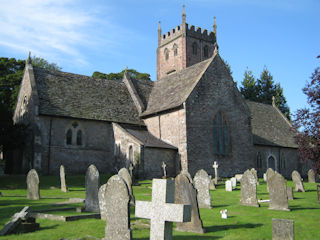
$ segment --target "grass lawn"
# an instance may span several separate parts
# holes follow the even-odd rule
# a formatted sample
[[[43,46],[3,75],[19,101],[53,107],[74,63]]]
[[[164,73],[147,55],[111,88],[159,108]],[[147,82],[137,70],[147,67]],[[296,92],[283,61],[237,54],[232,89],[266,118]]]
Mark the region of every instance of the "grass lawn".
[[[306,193],[294,193],[295,200],[289,202],[290,212],[268,210],[268,204],[263,203],[260,208],[248,207],[239,205],[240,195],[240,186],[238,185],[236,190],[232,192],[225,192],[224,185],[218,186],[217,190],[211,191],[213,209],[200,209],[200,213],[206,233],[201,234],[173,231],[173,239],[201,240],[208,239],[272,239],[272,218],[291,219],[295,221],[295,239],[309,239],[311,240],[320,239],[320,205],[317,201],[316,188],[316,184],[308,183],[304,183]],[[13,214],[19,211],[25,206],[30,206],[33,211],[53,208],[66,207],[70,206],[51,206],[52,203],[67,201],[63,198],[85,198],[84,176],[67,176],[67,183],[70,191],[66,193],[60,191],[60,182],[58,176],[46,176],[40,177],[40,191],[41,199],[37,201],[27,200],[25,196],[27,195],[25,180],[25,176],[5,176],[0,178],[0,191],[3,195],[0,199],[0,227],[1,229]],[[28,239],[32,240],[39,239],[87,239],[104,238],[105,221],[97,219],[85,219],[76,221],[64,222],[41,219],[36,219],[40,225],[40,229],[36,232],[24,234],[16,234],[0,237],[0,240],[5,239]],[[131,226],[133,234],[133,239],[140,240],[145,240],[149,239],[149,220],[135,218],[134,213],[134,207],[131,206]],[[151,200],[151,181],[142,181],[140,186],[134,186],[133,189],[136,200]],[[266,185],[260,178],[260,184],[258,187],[258,199],[269,199],[266,189]],[[50,214],[57,214],[66,216],[79,214],[72,210],[68,211],[50,212]],[[228,209],[229,219],[221,219],[220,214],[220,209]],[[101,175],[101,183],[105,183],[109,177],[105,175]],[[83,206],[83,203],[79,204],[73,204],[69,207],[76,207]],[[293,186],[292,182],[288,181],[288,186]]]

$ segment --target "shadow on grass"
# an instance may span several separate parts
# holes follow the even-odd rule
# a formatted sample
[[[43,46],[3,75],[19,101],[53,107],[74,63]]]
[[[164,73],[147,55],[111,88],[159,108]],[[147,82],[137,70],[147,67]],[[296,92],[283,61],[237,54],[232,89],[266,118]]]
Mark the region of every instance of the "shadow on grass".
[[[213,205],[212,208],[219,208],[228,207],[230,205]]]
[[[263,226],[263,224],[253,224],[247,223],[249,224],[241,224],[227,225],[213,226],[209,227],[205,227],[206,232],[215,232],[228,230],[233,229],[246,228],[246,229],[250,228],[254,228]]]
[[[291,211],[304,210],[312,210],[316,209],[319,210],[319,208],[308,208],[294,207],[290,207]]]
[[[56,224],[55,225],[43,227],[40,226],[40,227],[37,231],[45,230],[50,229],[54,229],[58,227],[60,225]]]
[[[198,236],[174,236],[173,239],[176,240],[196,240],[194,239],[199,240],[201,239],[206,240],[204,239],[208,240],[208,239],[212,240],[216,239],[220,239],[223,237],[217,236],[202,236],[196,235]],[[149,238],[132,238],[135,240],[149,240]]]

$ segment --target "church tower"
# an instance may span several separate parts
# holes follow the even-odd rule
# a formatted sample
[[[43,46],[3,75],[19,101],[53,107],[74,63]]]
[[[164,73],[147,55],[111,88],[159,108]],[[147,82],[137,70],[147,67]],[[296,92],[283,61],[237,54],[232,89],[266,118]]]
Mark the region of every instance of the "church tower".
[[[196,28],[191,24],[190,29],[186,21],[185,7],[183,5],[182,23],[175,28],[165,34],[162,35],[160,22],[159,21],[158,34],[157,63],[157,80],[172,73],[178,72],[192,65],[202,61],[212,56],[217,45],[216,40],[216,24],[214,18],[213,32],[208,33],[207,29],[202,31],[199,27]]]

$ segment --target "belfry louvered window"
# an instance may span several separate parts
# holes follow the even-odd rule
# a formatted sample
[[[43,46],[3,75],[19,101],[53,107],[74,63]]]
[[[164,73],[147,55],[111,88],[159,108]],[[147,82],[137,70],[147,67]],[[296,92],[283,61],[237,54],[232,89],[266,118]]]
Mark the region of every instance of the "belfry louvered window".
[[[230,153],[231,151],[230,136],[230,132],[229,128],[228,121],[223,113],[219,112],[218,112],[213,120],[213,137],[214,153],[217,154],[225,155]]]

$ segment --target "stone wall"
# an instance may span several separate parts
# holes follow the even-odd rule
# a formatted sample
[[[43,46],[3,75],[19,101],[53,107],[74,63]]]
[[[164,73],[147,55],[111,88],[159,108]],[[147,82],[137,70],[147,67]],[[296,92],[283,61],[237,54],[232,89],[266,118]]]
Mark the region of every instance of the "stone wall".
[[[201,168],[207,171],[209,174],[214,172],[212,166],[214,161],[218,161],[219,167],[219,176],[230,177],[237,173],[242,173],[249,168],[254,167],[253,148],[253,140],[250,123],[250,111],[245,103],[220,57],[216,56],[201,79],[196,86],[187,100],[186,104],[187,128],[188,171],[193,175]],[[228,127],[230,134],[229,154],[221,155],[214,154],[213,124],[213,120],[218,112],[222,112],[228,121]]]
[[[177,151],[173,149],[155,148],[145,147],[144,150],[144,176],[146,179],[157,178],[162,178],[163,175],[162,162],[165,162],[167,175],[169,177],[175,177],[177,173],[176,172],[176,164],[174,160],[175,160]]]

